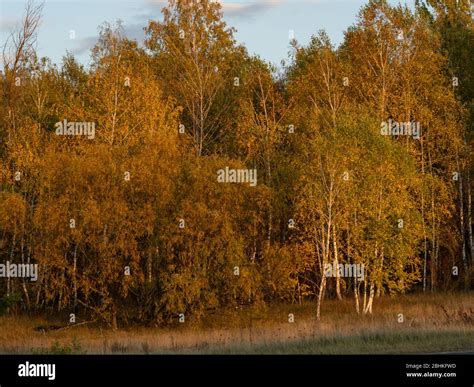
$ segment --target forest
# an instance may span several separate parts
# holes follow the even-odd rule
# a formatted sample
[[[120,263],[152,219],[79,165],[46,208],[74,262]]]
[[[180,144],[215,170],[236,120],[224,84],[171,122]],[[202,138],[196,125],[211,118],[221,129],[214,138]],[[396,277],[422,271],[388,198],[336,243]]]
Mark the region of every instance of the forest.
[[[59,64],[36,54],[36,41],[41,22],[43,4],[28,0],[21,24],[3,44],[0,80],[0,315],[61,315],[65,323],[93,319],[113,329],[137,325],[165,326],[183,319],[201,319],[212,311],[259,305],[313,303],[315,319],[324,319],[324,302],[351,299],[354,314],[371,315],[379,300],[413,292],[422,301],[428,294],[472,291],[474,275],[473,194],[474,88],[474,25],[470,1],[420,0],[412,7],[391,4],[384,0],[367,1],[337,47],[317,25],[308,45],[289,39],[287,60],[278,67],[251,53],[235,39],[236,30],[225,23],[220,2],[208,0],[172,0],[144,29],[147,37],[142,43],[126,37],[121,21],[99,25],[99,38],[91,52],[91,65],[87,67],[67,52]]]

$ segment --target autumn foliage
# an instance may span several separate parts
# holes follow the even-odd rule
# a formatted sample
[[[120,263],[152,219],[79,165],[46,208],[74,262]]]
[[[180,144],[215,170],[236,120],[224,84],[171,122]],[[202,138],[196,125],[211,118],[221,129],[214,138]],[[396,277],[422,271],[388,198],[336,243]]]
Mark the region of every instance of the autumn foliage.
[[[182,316],[197,318],[212,310],[280,301],[291,303],[313,298],[318,319],[324,298],[353,297],[356,313],[371,313],[375,298],[414,290],[441,291],[470,287],[474,254],[472,230],[472,176],[474,35],[469,6],[437,1],[422,2],[412,9],[372,0],[361,9],[357,22],[346,31],[343,43],[335,48],[323,30],[315,34],[307,47],[291,41],[291,61],[281,70],[248,53],[224,22],[218,1],[170,0],[162,21],[149,21],[145,43],[127,39],[120,25],[102,25],[99,40],[91,52],[92,65],[86,69],[69,53],[58,66],[36,55],[33,46],[41,9],[29,2],[22,27],[5,45],[0,100],[0,261],[39,265],[39,278],[35,283],[23,278],[0,278],[0,296],[3,301],[19,295],[8,311],[34,311],[44,313],[76,314],[79,320],[91,317],[115,326],[137,323],[170,323]],[[258,185],[218,182],[218,169],[257,169]],[[324,275],[326,265],[361,265],[365,278]],[[57,122],[94,124],[94,131],[86,135],[57,135]],[[399,133],[381,133],[386,123],[399,123]]]

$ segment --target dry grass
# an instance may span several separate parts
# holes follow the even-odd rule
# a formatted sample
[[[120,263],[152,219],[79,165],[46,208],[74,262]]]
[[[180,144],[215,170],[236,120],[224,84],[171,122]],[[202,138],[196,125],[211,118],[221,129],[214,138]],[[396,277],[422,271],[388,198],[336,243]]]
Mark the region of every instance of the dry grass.
[[[314,320],[314,304],[306,303],[299,305],[273,305],[263,308],[249,308],[236,311],[218,311],[199,321],[191,321],[168,328],[154,328],[138,327],[113,331],[95,326],[84,325],[61,330],[37,331],[35,327],[59,323],[40,318],[16,317],[0,317],[0,353],[146,353],[336,353],[366,353],[452,351],[474,351],[474,293],[469,293],[401,296],[395,298],[385,297],[376,300],[373,316],[360,316],[355,313],[353,300],[328,301],[323,305],[322,320],[318,322]],[[289,323],[287,316],[291,313],[295,315],[295,323]],[[400,312],[404,317],[404,323],[397,322]]]

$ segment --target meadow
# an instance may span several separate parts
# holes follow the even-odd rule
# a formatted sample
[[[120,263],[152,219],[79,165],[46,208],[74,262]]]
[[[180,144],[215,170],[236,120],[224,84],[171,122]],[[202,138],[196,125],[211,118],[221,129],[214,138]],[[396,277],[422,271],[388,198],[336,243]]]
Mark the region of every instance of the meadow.
[[[250,354],[387,354],[414,353],[474,353],[474,298],[472,292],[464,293],[420,295],[416,294],[398,296],[397,298],[381,297],[376,299],[376,307],[372,315],[356,315],[352,299],[328,300],[323,306],[323,316],[319,322],[314,318],[315,302],[307,302],[293,305],[281,304],[212,312],[199,320],[189,320],[166,327],[146,326],[115,330],[93,323],[61,326],[57,317],[21,316],[0,317],[0,353],[17,354]],[[289,323],[289,315],[293,315],[295,322]]]

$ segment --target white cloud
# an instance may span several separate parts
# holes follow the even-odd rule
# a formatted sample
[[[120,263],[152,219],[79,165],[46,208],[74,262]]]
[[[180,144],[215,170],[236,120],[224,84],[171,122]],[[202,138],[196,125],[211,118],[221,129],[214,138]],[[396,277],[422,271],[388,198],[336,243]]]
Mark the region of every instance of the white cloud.
[[[17,27],[20,21],[20,19],[7,18],[1,17],[0,20],[0,32],[9,32],[16,28]]]
[[[86,53],[94,47],[94,46],[97,42],[99,37],[97,36],[88,36],[90,37],[81,38],[76,40],[75,47],[71,50],[72,54],[77,55],[81,55]]]
[[[244,3],[240,2],[224,1],[220,1],[222,8],[223,12],[225,16],[234,17],[247,17],[257,13],[262,12],[266,10],[282,4],[282,0],[260,0],[252,1]]]
[[[247,17],[274,7],[284,3],[289,0],[249,0],[245,1],[219,0],[213,0],[220,3],[222,7],[222,10],[225,16],[234,17]],[[157,7],[160,9],[167,4],[167,0],[147,0],[148,5],[154,8]]]

